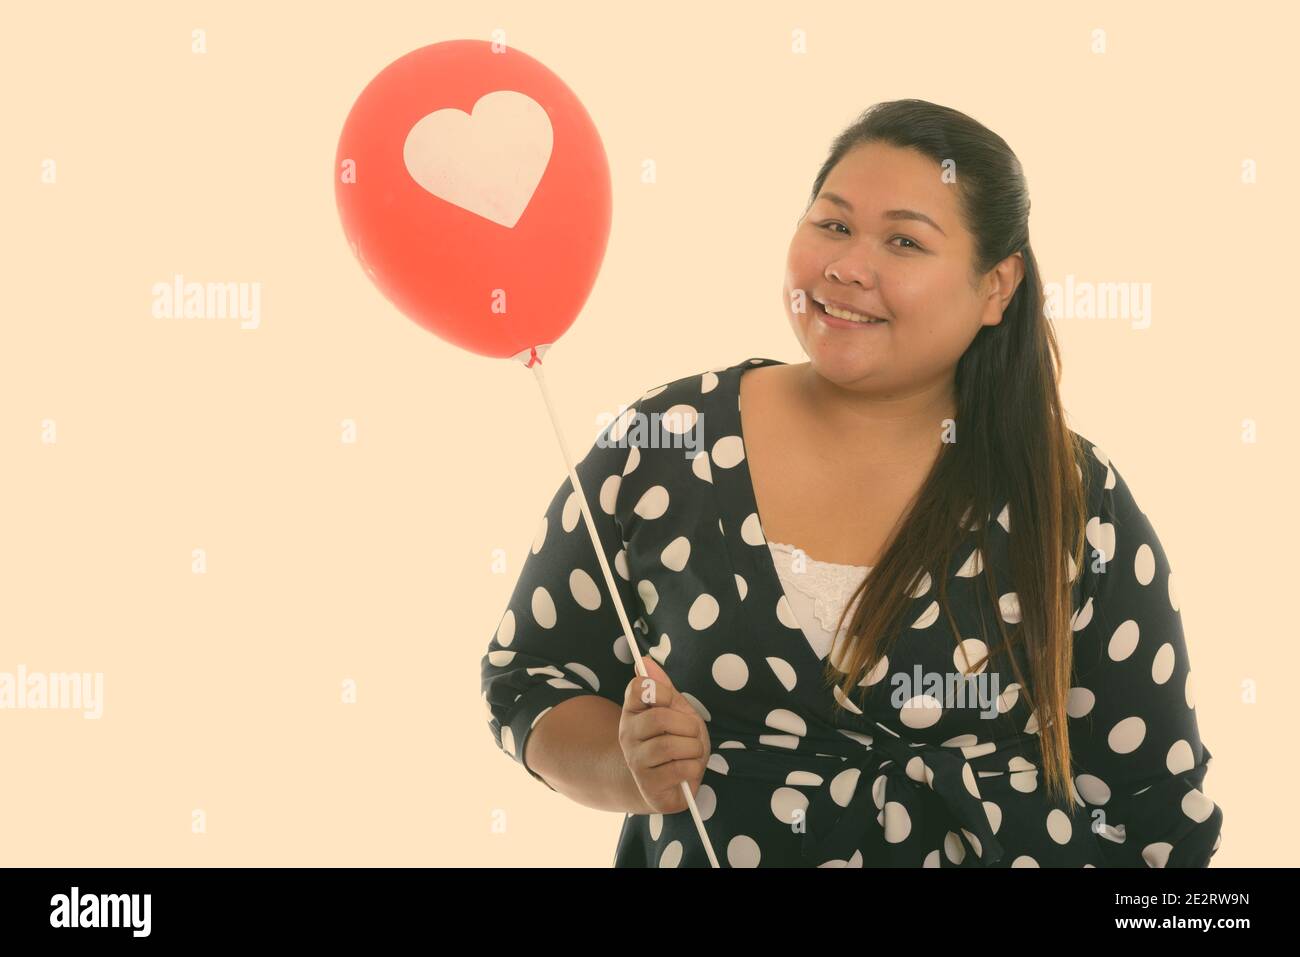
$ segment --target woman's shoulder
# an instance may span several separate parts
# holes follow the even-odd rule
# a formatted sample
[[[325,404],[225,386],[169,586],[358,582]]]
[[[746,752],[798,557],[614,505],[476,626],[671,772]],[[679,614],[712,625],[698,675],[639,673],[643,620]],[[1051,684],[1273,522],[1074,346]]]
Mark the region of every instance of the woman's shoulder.
[[[776,364],[776,360],[749,357],[728,365],[719,365],[690,373],[646,389],[633,403],[644,411],[664,412],[678,405],[701,406],[728,394],[735,395],[740,375],[746,367]]]
[[[686,458],[702,471],[706,465],[695,461],[706,440],[712,443],[720,436],[739,429],[739,378],[747,367],[781,364],[776,360],[749,357],[728,365],[718,365],[675,378],[649,388],[617,411],[598,444],[612,444],[636,449],[627,470],[646,481],[667,469],[675,469],[679,455],[665,455],[662,450],[685,451]]]

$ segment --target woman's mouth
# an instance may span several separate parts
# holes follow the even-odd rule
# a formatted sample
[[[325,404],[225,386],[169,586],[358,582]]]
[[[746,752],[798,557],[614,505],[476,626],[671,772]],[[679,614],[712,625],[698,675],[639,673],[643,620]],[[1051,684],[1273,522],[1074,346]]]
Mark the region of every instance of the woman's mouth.
[[[814,314],[827,325],[838,328],[879,328],[889,323],[885,320],[874,318],[841,310],[834,307],[827,307],[814,299]]]

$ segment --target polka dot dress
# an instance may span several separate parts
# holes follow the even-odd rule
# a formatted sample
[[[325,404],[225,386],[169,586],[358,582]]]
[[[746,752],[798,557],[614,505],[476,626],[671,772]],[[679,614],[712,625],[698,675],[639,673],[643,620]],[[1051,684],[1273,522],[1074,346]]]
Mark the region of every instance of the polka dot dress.
[[[739,380],[748,369],[780,362],[754,358],[650,389],[618,417],[576,466],[641,654],[652,655],[707,722],[713,751],[695,801],[723,867],[1204,867],[1218,848],[1223,813],[1201,788],[1212,756],[1198,734],[1190,667],[1171,569],[1155,533],[1107,455],[1084,439],[1092,479],[1085,569],[1071,569],[1076,666],[1067,707],[1076,792],[1070,813],[1046,799],[1039,773],[1038,722],[1002,656],[980,663],[986,648],[979,634],[999,635],[993,614],[1019,622],[1018,596],[1008,587],[1010,516],[1005,505],[987,526],[987,553],[978,549],[976,532],[954,555],[945,585],[959,636],[937,602],[938,585],[927,574],[913,591],[906,631],[851,700],[823,683],[824,662],[794,616],[765,537],[747,464],[739,404]],[[528,735],[546,711],[574,695],[599,694],[620,705],[634,662],[567,477],[548,507],[482,665],[482,692],[496,745],[542,781],[523,761]],[[690,812],[626,816],[615,854],[615,867],[709,867]],[[895,690],[899,677],[983,673],[998,694],[982,705],[925,693],[920,682],[903,701]],[[986,564],[1003,590],[995,609],[983,589]]]

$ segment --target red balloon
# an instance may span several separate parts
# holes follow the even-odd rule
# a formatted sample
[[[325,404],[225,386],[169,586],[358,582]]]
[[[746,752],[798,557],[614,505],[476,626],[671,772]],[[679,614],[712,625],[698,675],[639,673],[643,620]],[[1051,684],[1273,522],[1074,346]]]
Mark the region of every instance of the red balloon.
[[[571,326],[591,291],[608,243],[611,217],[611,186],[607,157],[594,124],[575,94],[542,63],[512,48],[497,53],[488,41],[464,39],[434,44],[412,51],[387,66],[361,92],[344,123],[336,156],[336,199],[345,234],[365,272],[400,311],[439,337],[473,353],[496,358],[515,357],[554,342]]]

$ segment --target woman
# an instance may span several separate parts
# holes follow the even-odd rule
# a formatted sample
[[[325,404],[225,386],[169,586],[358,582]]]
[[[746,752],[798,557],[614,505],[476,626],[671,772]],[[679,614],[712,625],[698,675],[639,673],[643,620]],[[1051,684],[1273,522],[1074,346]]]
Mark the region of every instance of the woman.
[[[808,362],[792,365],[755,357],[645,392],[604,432],[578,468],[602,541],[652,680],[639,679],[568,480],[556,491],[482,666],[482,686],[496,743],[548,786],[592,807],[626,811],[616,866],[707,866],[709,861],[680,791],[687,780],[722,866],[1205,866],[1218,847],[1223,812],[1200,789],[1212,755],[1199,738],[1180,614],[1165,552],[1113,462],[1065,423],[1058,392],[1059,358],[1028,233],[1029,196],[1019,162],[1002,139],[963,114],[921,100],[877,104],[837,138],[790,244],[783,303]]]

